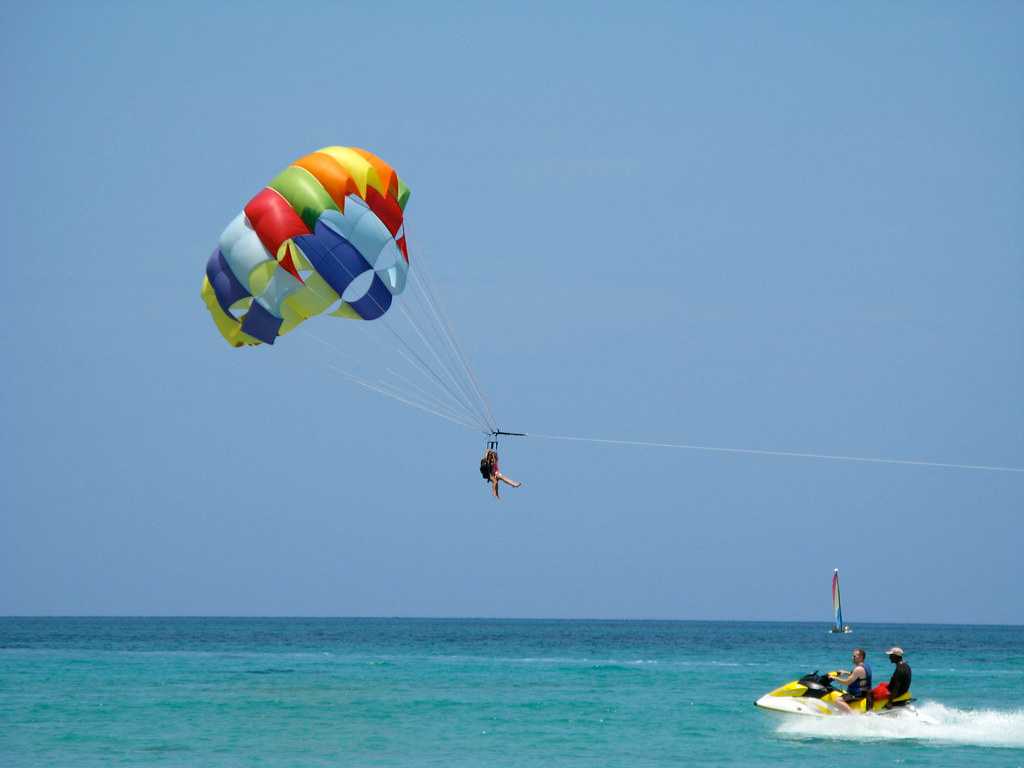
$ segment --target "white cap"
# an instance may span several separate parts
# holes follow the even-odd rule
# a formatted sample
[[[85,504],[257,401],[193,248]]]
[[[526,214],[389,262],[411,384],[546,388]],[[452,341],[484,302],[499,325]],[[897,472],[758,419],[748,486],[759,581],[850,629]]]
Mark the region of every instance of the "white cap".
[[[895,646],[886,651],[886,655],[896,655],[902,657],[904,653],[903,649],[897,646]]]

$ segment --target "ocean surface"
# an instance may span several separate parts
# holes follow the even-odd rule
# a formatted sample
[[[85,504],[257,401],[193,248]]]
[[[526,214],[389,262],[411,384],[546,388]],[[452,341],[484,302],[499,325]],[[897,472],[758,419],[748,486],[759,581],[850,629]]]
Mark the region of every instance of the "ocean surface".
[[[830,636],[825,623],[375,619],[109,618],[0,618],[0,766],[415,766],[810,766],[1024,766],[1024,627],[892,625],[857,625],[853,635]],[[764,712],[751,704],[760,694],[809,671],[847,667],[853,645],[865,646],[877,680],[887,680],[891,666],[882,652],[892,643],[903,646],[914,673],[913,691],[930,723],[904,717],[805,719]]]

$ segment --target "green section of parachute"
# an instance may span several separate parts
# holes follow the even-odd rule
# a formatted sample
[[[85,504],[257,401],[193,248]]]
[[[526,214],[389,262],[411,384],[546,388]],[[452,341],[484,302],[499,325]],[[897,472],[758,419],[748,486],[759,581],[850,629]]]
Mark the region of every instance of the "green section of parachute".
[[[306,170],[295,166],[290,166],[268,185],[283,197],[304,222],[311,232],[314,231],[316,222],[325,210],[338,210],[333,200],[317,179]]]
[[[410,195],[410,190],[400,178],[398,180],[398,202],[403,211],[404,211],[407,202]]]

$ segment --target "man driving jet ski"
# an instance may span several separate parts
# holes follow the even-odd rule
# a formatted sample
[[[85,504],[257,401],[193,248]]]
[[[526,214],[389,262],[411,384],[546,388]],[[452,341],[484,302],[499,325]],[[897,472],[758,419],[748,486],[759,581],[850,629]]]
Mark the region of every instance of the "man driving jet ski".
[[[870,712],[872,708],[872,671],[870,665],[865,661],[866,655],[862,648],[855,648],[852,653],[853,669],[849,671],[841,670],[830,674],[838,683],[847,686],[847,692],[833,703],[843,714],[853,714],[850,704],[865,698],[865,709]]]

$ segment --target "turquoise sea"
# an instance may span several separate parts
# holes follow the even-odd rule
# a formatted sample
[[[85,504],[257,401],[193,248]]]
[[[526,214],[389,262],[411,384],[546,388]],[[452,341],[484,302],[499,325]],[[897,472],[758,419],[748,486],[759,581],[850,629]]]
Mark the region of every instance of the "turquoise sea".
[[[29,766],[629,766],[883,765],[1024,766],[1024,626],[857,625],[853,635],[830,636],[825,623],[375,619],[121,618],[0,618],[0,766]],[[902,718],[799,719],[765,712],[751,705],[757,695],[809,671],[846,666],[853,645],[865,646],[877,679],[887,679],[890,666],[882,651],[893,643],[903,646],[914,671],[914,692],[932,723]]]

